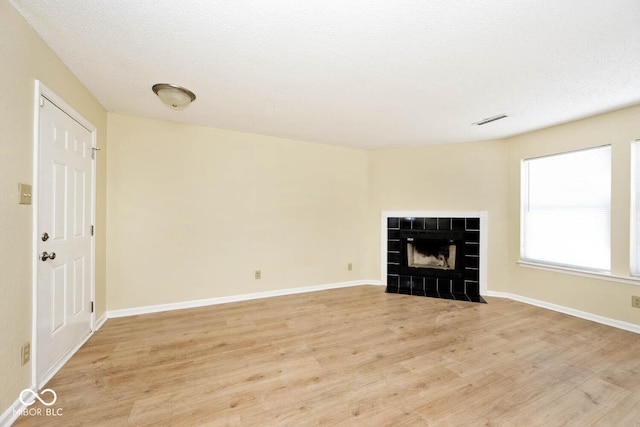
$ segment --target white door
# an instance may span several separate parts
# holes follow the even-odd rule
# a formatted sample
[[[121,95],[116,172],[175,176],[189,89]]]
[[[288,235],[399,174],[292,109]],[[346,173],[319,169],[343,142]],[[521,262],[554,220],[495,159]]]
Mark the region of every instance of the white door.
[[[36,228],[37,240],[36,323],[35,371],[37,388],[41,387],[91,334],[92,324],[92,292],[93,288],[92,231],[93,199],[92,133],[42,95],[39,110],[39,140],[37,190],[38,198]]]

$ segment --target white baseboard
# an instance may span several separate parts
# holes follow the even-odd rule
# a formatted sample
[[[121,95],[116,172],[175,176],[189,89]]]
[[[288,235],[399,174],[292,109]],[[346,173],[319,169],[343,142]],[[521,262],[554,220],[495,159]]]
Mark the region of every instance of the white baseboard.
[[[23,411],[27,408],[27,405],[23,404],[19,397],[9,408],[0,415],[0,427],[8,427],[12,425],[19,417]],[[35,400],[33,397],[29,397],[29,402]],[[33,387],[29,388],[35,393],[36,393]]]
[[[617,328],[640,334],[640,325],[638,325],[598,315],[551,303],[510,293],[492,291],[488,291],[486,295],[492,297],[505,298],[558,312],[598,323]]]
[[[384,282],[377,280],[359,280],[354,281],[269,291],[214,298],[138,307],[108,311],[98,320],[96,330],[109,318],[113,318],[192,308],[265,298],[347,287],[365,285],[372,285],[385,286]],[[485,296],[504,298],[513,300],[562,313],[640,334],[640,325],[625,322],[547,302],[505,292],[487,291]]]
[[[101,328],[104,324],[108,318],[108,313],[106,312],[96,320],[94,327],[94,332],[95,332]]]
[[[108,318],[114,318],[153,313],[167,311],[207,306],[228,303],[273,297],[333,289],[347,287],[366,285],[384,285],[380,280],[358,280],[354,281],[337,283],[285,289],[245,294],[205,299],[186,301],[183,302],[137,307],[125,309],[111,310],[106,313]]]

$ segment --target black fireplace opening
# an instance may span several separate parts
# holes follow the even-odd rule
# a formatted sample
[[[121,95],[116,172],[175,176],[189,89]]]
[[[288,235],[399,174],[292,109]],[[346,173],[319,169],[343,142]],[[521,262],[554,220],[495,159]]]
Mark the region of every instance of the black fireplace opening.
[[[480,218],[387,218],[387,285],[386,292],[486,303],[480,295],[479,277],[480,273],[479,249],[480,237]]]
[[[402,273],[415,276],[460,278],[464,278],[464,256],[465,252],[464,237],[464,232],[446,231],[428,231],[402,230],[400,234],[401,248],[401,269]]]

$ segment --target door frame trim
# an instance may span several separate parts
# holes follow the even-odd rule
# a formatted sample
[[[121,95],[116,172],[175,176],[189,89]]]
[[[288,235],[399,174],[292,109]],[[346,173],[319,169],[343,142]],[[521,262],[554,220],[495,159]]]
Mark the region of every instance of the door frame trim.
[[[37,337],[38,315],[37,305],[38,289],[38,276],[37,272],[39,258],[37,254],[39,194],[38,180],[39,176],[39,160],[40,138],[39,126],[40,120],[40,98],[44,97],[50,101],[91,133],[91,147],[96,149],[97,139],[97,128],[55,93],[36,78],[34,86],[33,160],[32,211],[32,326],[31,351],[31,387],[36,390],[44,386],[80,347],[92,336],[95,329],[95,234],[91,240],[90,287],[91,302],[94,301],[94,310],[90,317],[90,331],[85,340],[71,350],[50,372],[43,380],[41,384],[38,384],[37,371],[38,348]],[[92,189],[90,222],[95,225],[96,209],[96,161],[93,159],[91,169],[91,185]]]

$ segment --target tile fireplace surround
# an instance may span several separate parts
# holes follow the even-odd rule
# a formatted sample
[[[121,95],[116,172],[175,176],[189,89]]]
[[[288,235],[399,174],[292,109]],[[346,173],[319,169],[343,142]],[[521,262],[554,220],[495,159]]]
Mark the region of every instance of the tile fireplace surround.
[[[382,248],[383,252],[383,277],[387,286],[385,292],[486,303],[481,294],[486,293],[486,232],[487,212],[384,212],[382,220],[383,232]],[[439,264],[452,264],[448,268],[438,267],[417,268],[409,263],[407,257],[408,245],[415,240],[443,242],[447,241],[446,245],[456,245],[457,249],[451,256],[457,261],[446,263],[441,255]]]

